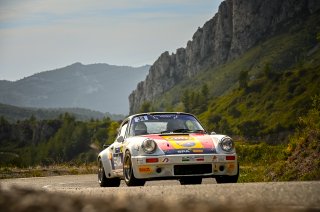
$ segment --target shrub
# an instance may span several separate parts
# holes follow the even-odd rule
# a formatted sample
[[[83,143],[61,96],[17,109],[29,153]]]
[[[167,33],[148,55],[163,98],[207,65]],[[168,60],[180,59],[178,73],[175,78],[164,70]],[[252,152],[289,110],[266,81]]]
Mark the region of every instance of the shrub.
[[[231,107],[228,111],[229,114],[235,118],[237,118],[241,116],[241,112],[235,107]]]
[[[289,156],[287,160],[283,160],[276,163],[266,170],[266,174],[270,180],[276,181],[289,180],[320,180],[320,171],[319,167],[320,161],[320,105],[320,97],[316,95],[313,99],[312,109],[310,109],[307,115],[303,117],[299,118],[299,124],[300,126],[295,133],[290,139],[289,143],[286,149],[286,151]]]
[[[253,120],[255,121],[246,121],[239,124],[238,128],[242,135],[246,137],[258,136],[260,131],[264,128],[263,124],[258,120]]]
[[[245,89],[248,87],[248,82],[249,78],[248,71],[241,71],[239,75],[239,88],[242,89],[242,88]]]

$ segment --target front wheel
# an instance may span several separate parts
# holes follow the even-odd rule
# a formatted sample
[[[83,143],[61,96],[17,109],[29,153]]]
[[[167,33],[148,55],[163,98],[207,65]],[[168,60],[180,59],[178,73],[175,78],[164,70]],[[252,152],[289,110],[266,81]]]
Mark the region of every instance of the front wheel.
[[[105,173],[101,159],[99,159],[98,164],[98,180],[100,187],[119,187],[121,182],[120,178],[107,178],[105,174]]]
[[[126,151],[124,159],[123,167],[124,175],[124,179],[127,186],[144,186],[145,182],[144,180],[139,179],[135,178],[133,171],[131,157],[131,155],[129,151]]]

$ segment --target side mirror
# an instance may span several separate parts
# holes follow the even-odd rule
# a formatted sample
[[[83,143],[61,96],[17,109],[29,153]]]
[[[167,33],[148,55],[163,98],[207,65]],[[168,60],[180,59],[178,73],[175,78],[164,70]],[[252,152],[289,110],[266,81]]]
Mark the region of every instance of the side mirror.
[[[105,149],[109,147],[111,145],[109,144],[104,144],[103,147],[103,149]]]
[[[119,136],[116,140],[117,142],[122,143],[124,142],[124,137],[123,136]]]
[[[209,134],[213,135],[216,135],[216,132],[213,131]]]

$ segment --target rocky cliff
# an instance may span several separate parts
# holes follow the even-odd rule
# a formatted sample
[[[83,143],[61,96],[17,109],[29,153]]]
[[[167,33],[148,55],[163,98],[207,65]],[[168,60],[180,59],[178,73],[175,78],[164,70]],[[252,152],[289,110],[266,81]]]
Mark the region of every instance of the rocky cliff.
[[[184,79],[192,77],[207,67],[214,67],[235,59],[240,56],[260,41],[273,35],[287,25],[294,21],[298,21],[320,9],[320,0],[225,0],[221,4],[217,13],[212,19],[205,23],[203,27],[198,29],[192,37],[192,41],[188,41],[186,48],[177,49],[176,53],[170,55],[168,52],[164,52],[152,66],[145,80],[139,83],[136,89],[129,95],[130,109],[130,113],[136,113],[145,101],[154,102],[157,97],[165,92]]]

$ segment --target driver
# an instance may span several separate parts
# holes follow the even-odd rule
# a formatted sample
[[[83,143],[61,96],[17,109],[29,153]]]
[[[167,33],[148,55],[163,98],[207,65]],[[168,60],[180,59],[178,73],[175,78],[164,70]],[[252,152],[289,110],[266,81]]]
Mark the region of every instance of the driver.
[[[182,129],[187,129],[187,127],[185,125],[183,120],[175,119],[168,121],[167,126],[167,131],[172,132],[179,129],[179,130]]]
[[[134,127],[134,135],[143,135],[147,134],[147,127],[144,122],[139,122],[135,124]]]

